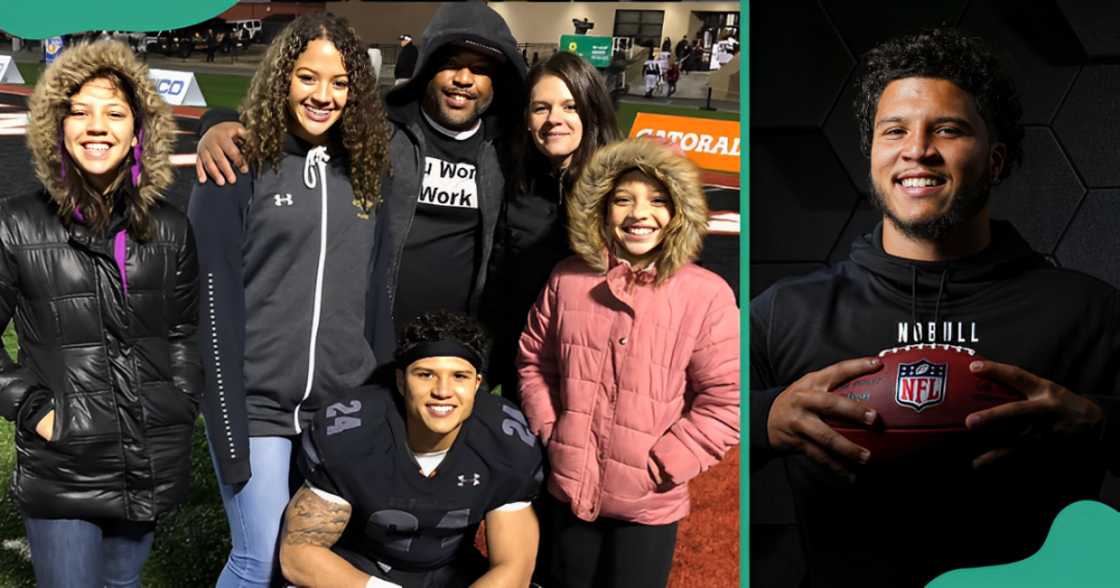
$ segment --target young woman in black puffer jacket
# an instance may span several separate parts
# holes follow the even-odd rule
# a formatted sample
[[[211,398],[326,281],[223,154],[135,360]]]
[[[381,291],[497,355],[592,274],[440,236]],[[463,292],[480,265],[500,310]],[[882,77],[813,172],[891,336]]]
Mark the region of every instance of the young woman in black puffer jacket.
[[[198,290],[195,249],[187,218],[161,199],[173,178],[168,157],[174,140],[174,120],[150,81],[146,67],[122,43],[107,41],[71,48],[44,72],[32,94],[28,142],[41,188],[31,193],[0,198],[0,326],[14,318],[20,345],[19,364],[0,352],[0,415],[16,422],[17,462],[11,490],[23,515],[38,586],[138,586],[140,570],[150,551],[156,518],[185,499],[190,485],[191,442],[202,377],[195,340]]]

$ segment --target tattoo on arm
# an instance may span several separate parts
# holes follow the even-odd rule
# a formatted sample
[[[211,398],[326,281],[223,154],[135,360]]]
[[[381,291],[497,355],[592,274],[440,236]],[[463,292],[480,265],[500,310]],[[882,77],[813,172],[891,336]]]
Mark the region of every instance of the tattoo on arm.
[[[350,518],[352,507],[348,504],[339,504],[328,501],[314,494],[307,486],[303,486],[297,492],[288,505],[285,515],[285,526],[282,542],[291,545],[309,544],[329,548],[338,541]]]

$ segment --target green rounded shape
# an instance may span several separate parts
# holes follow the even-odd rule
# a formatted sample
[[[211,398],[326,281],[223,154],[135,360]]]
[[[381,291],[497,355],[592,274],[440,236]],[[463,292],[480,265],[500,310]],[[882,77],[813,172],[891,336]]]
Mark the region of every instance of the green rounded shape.
[[[43,39],[51,36],[96,30],[139,32],[181,28],[198,23],[220,14],[235,4],[237,0],[193,0],[181,2],[163,2],[155,3],[148,0],[106,0],[100,3],[87,0],[52,0],[48,2],[37,0],[14,0],[13,4],[0,11],[0,28],[13,35],[28,39]]]
[[[1063,509],[1056,518],[1047,539],[1037,553],[1021,561],[989,567],[964,569],[948,572],[936,578],[929,584],[928,588],[998,588],[1072,587],[1087,588],[1120,586],[1120,566],[1116,557],[1117,539],[1120,535],[1120,513],[1103,503],[1087,500],[1074,503]]]

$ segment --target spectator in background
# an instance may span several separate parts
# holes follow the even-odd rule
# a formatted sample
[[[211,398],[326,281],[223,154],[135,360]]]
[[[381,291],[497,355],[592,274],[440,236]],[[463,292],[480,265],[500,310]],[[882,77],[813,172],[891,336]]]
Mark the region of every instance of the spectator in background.
[[[399,37],[401,49],[398,54],[397,61],[394,68],[395,85],[401,85],[413,76],[419,53],[417,47],[413,44],[413,40],[411,34],[403,34]]]
[[[207,29],[205,40],[206,46],[206,62],[215,62],[215,56],[218,46],[217,38],[213,29]]]
[[[649,53],[649,57],[643,66],[642,71],[645,83],[645,97],[650,98],[653,94],[661,80],[662,71],[660,63],[656,58],[652,48]]]
[[[695,71],[701,68],[699,66],[702,60],[703,50],[699,43],[699,39],[694,39],[688,53],[685,69],[687,71]]]
[[[675,47],[674,54],[678,61],[683,62],[689,51],[689,43],[686,35],[684,35]]]
[[[531,63],[530,66],[535,66],[540,60],[539,56],[539,52],[535,51],[534,51]]]
[[[666,53],[671,52],[673,48],[671,40],[669,37],[665,37],[665,38],[661,46],[661,52]]]
[[[671,56],[669,59],[667,70],[665,73],[665,80],[668,86],[667,93],[667,97],[671,97],[676,91],[676,85],[680,76],[680,68],[676,58]]]

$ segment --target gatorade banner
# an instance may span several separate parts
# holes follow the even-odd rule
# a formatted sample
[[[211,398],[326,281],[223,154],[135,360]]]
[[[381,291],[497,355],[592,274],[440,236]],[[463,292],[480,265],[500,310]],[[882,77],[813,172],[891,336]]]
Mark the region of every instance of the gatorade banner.
[[[194,73],[182,71],[155,69],[149,69],[150,77],[155,85],[157,91],[165,101],[174,106],[206,106],[205,99],[200,90]]]
[[[25,82],[11,56],[0,55],[0,84],[24,84]]]
[[[740,126],[738,121],[716,120],[645,113],[638,113],[629,133],[630,137],[652,136],[667,139],[679,145],[686,155],[690,159],[700,167],[708,170],[738,173],[740,169]]]

